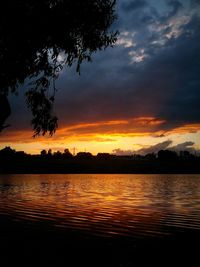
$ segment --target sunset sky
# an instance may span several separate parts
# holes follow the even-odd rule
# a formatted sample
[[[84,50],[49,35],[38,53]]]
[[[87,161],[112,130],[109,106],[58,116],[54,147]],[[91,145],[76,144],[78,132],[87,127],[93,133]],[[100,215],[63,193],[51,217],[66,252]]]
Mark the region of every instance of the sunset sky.
[[[53,151],[76,148],[76,152],[85,151],[95,154],[99,152],[106,152],[119,154],[146,153],[156,152],[161,149],[171,148],[177,150],[200,150],[200,110],[199,106],[200,100],[200,0],[118,0],[116,10],[118,17],[112,28],[120,31],[117,43],[114,47],[94,54],[92,63],[84,63],[81,68],[81,75],[76,74],[75,67],[63,69],[57,82],[58,89],[54,110],[59,119],[59,128],[53,137],[46,136],[33,138],[33,132],[30,124],[31,118],[30,112],[26,107],[24,95],[26,85],[21,86],[18,96],[10,95],[12,113],[7,122],[12,125],[0,134],[0,148],[7,146],[33,154],[38,153],[43,149],[52,149]]]

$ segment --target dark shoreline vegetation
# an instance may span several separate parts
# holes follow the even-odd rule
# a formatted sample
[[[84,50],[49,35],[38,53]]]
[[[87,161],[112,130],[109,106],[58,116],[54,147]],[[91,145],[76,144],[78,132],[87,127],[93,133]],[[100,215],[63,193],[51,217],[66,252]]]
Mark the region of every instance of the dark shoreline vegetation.
[[[21,151],[17,152],[9,147],[6,147],[0,151],[0,173],[87,173],[93,173],[124,174],[155,173],[181,173],[179,174],[188,173],[200,173],[200,156],[192,154],[187,151],[181,151],[178,155],[176,152],[168,150],[162,150],[155,154],[148,154],[144,156],[139,155],[125,156],[118,156],[105,153],[100,153],[95,156],[88,152],[80,152],[75,156],[72,155],[67,148],[63,153],[58,151],[52,154],[51,150],[48,151],[42,150],[40,155],[31,155]]]

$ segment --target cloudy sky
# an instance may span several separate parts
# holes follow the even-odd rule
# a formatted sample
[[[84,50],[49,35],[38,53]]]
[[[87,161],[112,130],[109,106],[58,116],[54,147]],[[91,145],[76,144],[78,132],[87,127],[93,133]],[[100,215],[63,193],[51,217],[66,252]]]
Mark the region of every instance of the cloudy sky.
[[[199,106],[200,100],[200,0],[118,0],[116,10],[118,18],[112,27],[120,32],[116,45],[112,48],[96,53],[93,57],[93,63],[83,63],[80,76],[76,73],[75,68],[67,68],[63,70],[57,82],[58,91],[56,97],[55,112],[59,118],[59,128],[53,137],[44,137],[34,138],[30,123],[31,115],[24,103],[23,89],[18,97],[11,97],[12,113],[8,121],[12,126],[0,134],[0,148],[9,145],[16,149],[32,153],[37,153],[42,149],[62,150],[66,148],[73,150],[74,146],[78,151],[88,151],[94,154],[98,152],[107,152],[121,154],[128,154],[135,152],[145,153],[156,151],[160,148],[187,149],[200,149],[200,110]]]

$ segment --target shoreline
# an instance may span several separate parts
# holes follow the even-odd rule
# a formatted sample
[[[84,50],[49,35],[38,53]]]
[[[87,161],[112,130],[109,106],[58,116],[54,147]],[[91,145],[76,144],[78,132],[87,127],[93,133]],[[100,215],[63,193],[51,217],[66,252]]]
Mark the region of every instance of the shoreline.
[[[200,174],[200,159],[192,160],[163,161],[157,160],[138,160],[116,159],[59,159],[37,158],[23,158],[21,159],[1,159],[0,164],[0,174]]]
[[[140,175],[168,175],[166,174],[173,175],[200,175],[200,172],[146,172],[128,172],[111,172],[113,173],[105,172],[67,172],[32,172],[26,172],[20,171],[18,172],[0,172],[0,175],[13,175],[24,174],[37,175],[42,174],[46,175],[51,174],[56,174],[77,175],[99,175],[119,175]]]

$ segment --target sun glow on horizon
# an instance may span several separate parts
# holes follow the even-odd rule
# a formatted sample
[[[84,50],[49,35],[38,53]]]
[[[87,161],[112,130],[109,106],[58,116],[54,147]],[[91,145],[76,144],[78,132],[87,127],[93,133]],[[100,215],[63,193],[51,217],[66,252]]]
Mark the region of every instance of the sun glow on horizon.
[[[169,139],[172,140],[174,145],[187,141],[193,141],[195,144],[195,148],[200,149],[200,124],[187,124],[171,129],[164,130],[166,121],[158,118],[150,117],[140,117],[124,120],[118,120],[102,121],[74,124],[66,126],[61,126],[53,136],[42,136],[35,138],[32,137],[33,134],[31,130],[19,131],[6,130],[6,134],[2,133],[0,137],[0,149],[6,146],[10,146],[18,151],[21,150],[31,154],[38,154],[43,149],[55,151],[59,150],[62,151],[67,148],[72,152],[76,147],[76,152],[87,151],[95,155],[100,152],[112,153],[114,150],[119,149],[126,151],[136,151],[146,147],[151,146]]]

